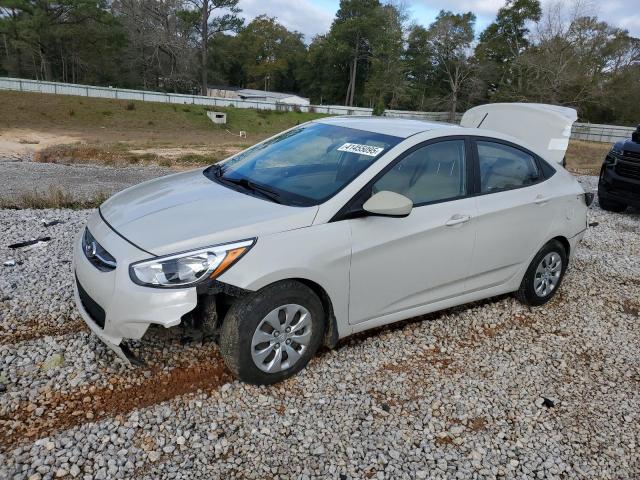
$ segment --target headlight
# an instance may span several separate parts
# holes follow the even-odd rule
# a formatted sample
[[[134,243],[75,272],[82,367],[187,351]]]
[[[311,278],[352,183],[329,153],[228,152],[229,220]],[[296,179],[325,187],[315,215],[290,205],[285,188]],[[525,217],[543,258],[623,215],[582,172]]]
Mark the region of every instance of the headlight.
[[[623,150],[621,146],[620,146],[615,145],[611,148],[610,153],[616,156],[623,155]]]
[[[131,280],[140,285],[154,287],[165,288],[190,286],[204,279],[215,279],[230,267],[246,253],[255,244],[255,239],[214,246],[196,250],[156,258],[135,263],[129,266]]]

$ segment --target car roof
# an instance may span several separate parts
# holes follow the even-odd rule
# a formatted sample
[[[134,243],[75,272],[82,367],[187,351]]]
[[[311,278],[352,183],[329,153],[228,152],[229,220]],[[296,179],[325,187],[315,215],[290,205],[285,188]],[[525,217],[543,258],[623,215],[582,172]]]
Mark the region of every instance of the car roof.
[[[327,117],[316,120],[316,122],[326,124],[355,129],[404,138],[427,131],[445,128],[462,128],[456,125],[438,122],[432,122],[414,119],[394,118],[371,116],[354,116]]]

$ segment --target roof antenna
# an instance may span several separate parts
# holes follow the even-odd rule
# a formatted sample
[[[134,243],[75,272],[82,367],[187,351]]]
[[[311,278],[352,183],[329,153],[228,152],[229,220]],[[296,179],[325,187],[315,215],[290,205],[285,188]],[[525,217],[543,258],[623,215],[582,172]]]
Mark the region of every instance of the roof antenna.
[[[476,128],[480,128],[480,127],[488,115],[488,111],[483,117],[479,124],[478,124]]]

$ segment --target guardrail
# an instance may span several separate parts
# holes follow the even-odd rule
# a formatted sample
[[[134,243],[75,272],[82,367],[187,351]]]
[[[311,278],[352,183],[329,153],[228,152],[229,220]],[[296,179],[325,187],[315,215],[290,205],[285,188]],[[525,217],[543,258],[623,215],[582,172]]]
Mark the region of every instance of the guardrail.
[[[629,139],[636,129],[632,127],[617,126],[600,124],[574,123],[572,130],[571,138],[581,140],[608,143],[614,143],[621,140]]]
[[[340,115],[371,115],[373,110],[369,108],[332,105],[295,105],[276,102],[246,100],[183,94],[145,91],[119,88],[91,86],[5,77],[0,77],[0,90],[9,90],[114,99],[145,101],[175,104],[189,104],[216,107],[225,107],[248,108],[266,110],[314,112],[323,114]],[[635,128],[619,126],[581,123],[574,123],[571,138],[581,140],[610,143],[630,137]],[[420,119],[424,120],[446,122],[450,121],[450,114],[446,112],[426,112],[395,110],[385,110],[384,115],[388,117]],[[455,124],[460,122],[462,114],[456,113]]]

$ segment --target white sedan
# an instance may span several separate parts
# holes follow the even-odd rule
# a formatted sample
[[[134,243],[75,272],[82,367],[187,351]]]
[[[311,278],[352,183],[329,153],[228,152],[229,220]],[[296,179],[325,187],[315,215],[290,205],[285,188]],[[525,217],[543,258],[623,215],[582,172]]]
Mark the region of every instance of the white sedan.
[[[402,119],[343,117],[322,119],[297,126],[211,167],[164,177],[124,190],[102,204],[75,241],[76,304],[90,329],[125,361],[137,359],[124,339],[140,339],[152,323],[168,328],[184,322],[208,332],[217,340],[228,368],[241,380],[262,385],[279,381],[301,371],[322,344],[331,347],[348,335],[422,314],[510,292],[529,305],[541,305],[550,300],[560,286],[570,260],[587,227],[587,208],[592,198],[567,171],[522,141],[496,131]]]

